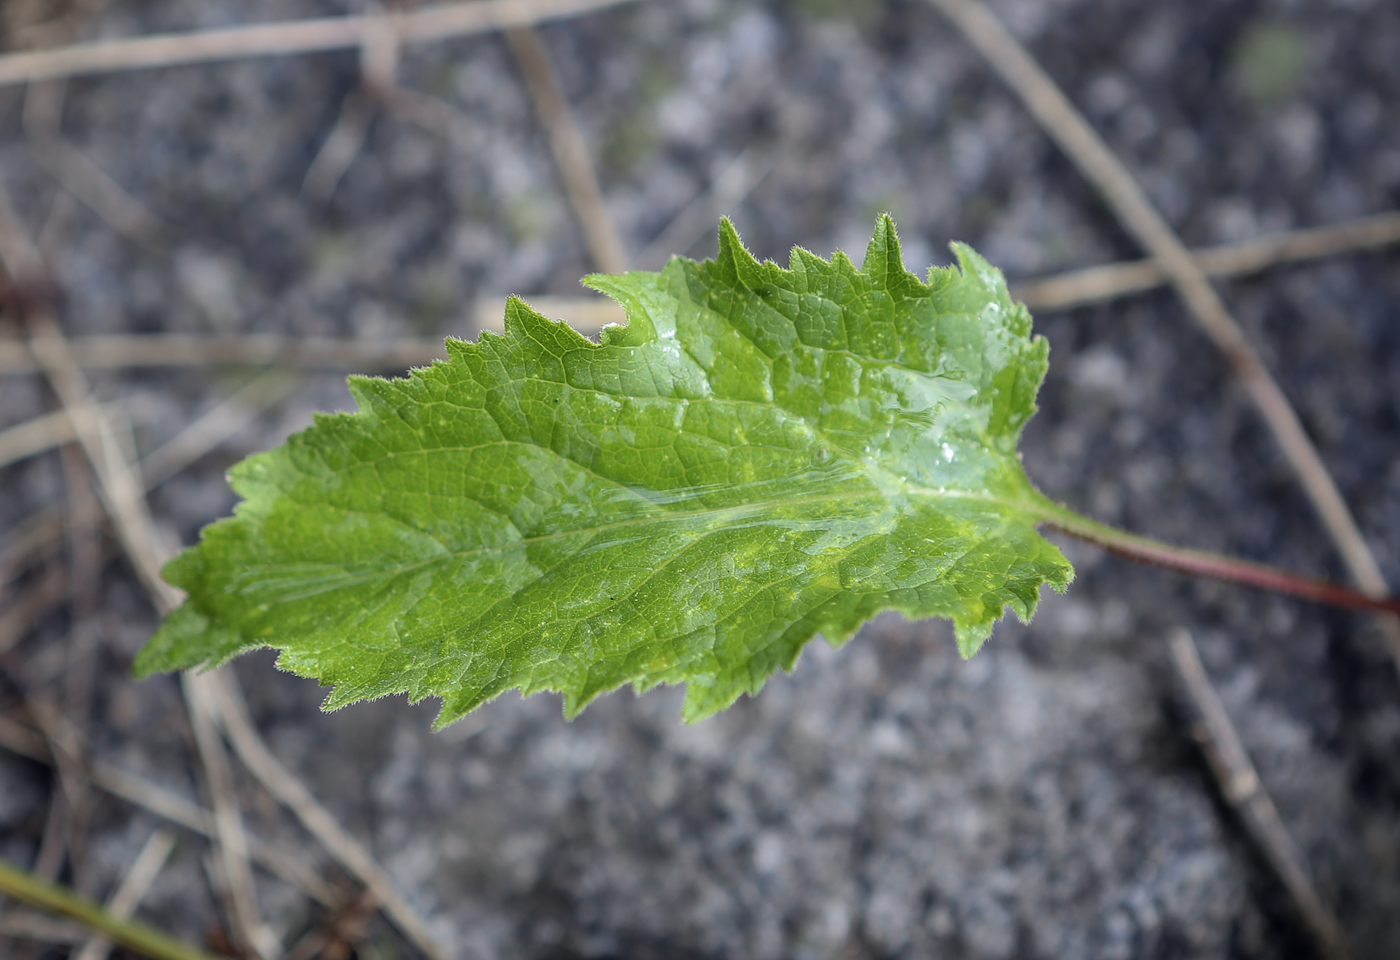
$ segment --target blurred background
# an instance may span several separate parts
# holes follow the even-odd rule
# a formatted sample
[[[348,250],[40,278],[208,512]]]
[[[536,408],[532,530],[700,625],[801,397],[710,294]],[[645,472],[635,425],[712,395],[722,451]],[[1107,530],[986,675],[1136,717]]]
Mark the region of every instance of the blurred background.
[[[209,949],[273,957],[410,958],[421,951],[246,767],[230,760],[228,788],[253,843],[254,944],[210,841],[170,819],[168,801],[216,806],[219,782],[192,731],[178,677],[131,681],[129,663],[159,620],[85,453],[53,387],[61,380],[95,402],[110,463],[128,464],[152,554],[168,554],[233,507],[226,469],[308,425],[313,411],[351,408],[347,372],[400,374],[498,322],[511,293],[587,331],[618,316],[578,286],[586,272],[660,267],[670,254],[712,255],[718,217],[729,215],[755,254],[785,262],[791,246],[861,256],[879,211],[894,214],[911,270],[949,262],[948,241],[966,240],[1007,273],[1051,344],[1052,369],[1023,447],[1028,474],[1053,498],[1132,531],[1341,580],[1348,572],[1244,390],[1170,288],[1103,287],[1076,271],[1144,256],[1112,212],[951,23],[917,0],[658,0],[457,4],[495,12],[428,22],[426,5],[372,6],[352,0],[6,0],[0,7],[0,254],[7,272],[0,337],[0,855],[105,901],[140,858],[155,866],[136,915]],[[254,720],[272,752],[380,862],[450,958],[1298,957],[1323,954],[1306,915],[1200,748],[1198,706],[1170,656],[1167,638],[1186,627],[1323,908],[1337,915],[1354,958],[1394,956],[1400,940],[1400,683],[1382,631],[1370,618],[1142,568],[1066,542],[1079,577],[1067,596],[1048,596],[1032,627],[1004,622],[978,658],[960,663],[947,624],[882,617],[840,651],[814,642],[794,672],[712,721],[682,728],[679,690],[610,694],[568,724],[555,696],[505,697],[440,735],[429,733],[435,707],[394,698],[322,716],[317,684],[275,671],[270,653],[234,664]],[[1295,406],[1390,583],[1400,582],[1400,275],[1393,210],[1400,201],[1400,6],[1383,0],[990,0],[991,9],[1060,84],[1189,247],[1219,247],[1251,270],[1217,286]],[[102,40],[217,31],[302,17],[353,21],[280,31],[192,64],[196,40],[97,54],[10,56]],[[11,903],[0,904],[0,954],[29,959],[81,951],[85,933]],[[52,319],[77,368],[36,361],[25,340]],[[1319,227],[1332,239],[1295,257],[1251,241]],[[269,845],[295,864],[267,870]]]

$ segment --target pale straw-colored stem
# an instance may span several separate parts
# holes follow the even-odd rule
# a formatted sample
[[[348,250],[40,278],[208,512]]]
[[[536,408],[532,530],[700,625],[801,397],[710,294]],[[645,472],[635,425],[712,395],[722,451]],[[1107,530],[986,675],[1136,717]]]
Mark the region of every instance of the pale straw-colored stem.
[[[285,55],[361,47],[387,18],[401,42],[427,42],[521,26],[578,15],[617,5],[630,0],[476,0],[395,13],[282,21],[202,31],[94,41],[61,47],[0,55],[0,86],[82,75],[231,60],[262,56]]]
[[[1333,912],[1323,903],[1312,882],[1304,856],[1285,827],[1236,730],[1207,675],[1191,634],[1181,627],[1169,639],[1173,662],[1201,720],[1191,731],[1205,753],[1212,772],[1226,801],[1236,810],[1250,835],[1283,883],[1316,942],[1322,956],[1330,960],[1345,960],[1347,954],[1345,933]]]

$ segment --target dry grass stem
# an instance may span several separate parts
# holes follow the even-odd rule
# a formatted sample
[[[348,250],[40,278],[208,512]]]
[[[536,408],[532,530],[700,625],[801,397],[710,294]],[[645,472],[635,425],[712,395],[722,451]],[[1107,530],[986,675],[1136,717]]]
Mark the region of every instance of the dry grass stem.
[[[543,42],[535,29],[526,26],[507,30],[506,37],[518,63],[553,156],[570,204],[584,234],[585,241],[596,268],[603,273],[619,273],[627,270],[627,257],[603,198],[596,171],[585,142],[566,100],[562,87]]]
[[[0,468],[73,441],[77,438],[71,422],[65,412],[57,411],[36,417],[0,432]]]
[[[177,605],[183,595],[161,579],[159,547],[140,481],[121,447],[110,420],[93,400],[87,381],[73,359],[56,317],[44,302],[38,302],[27,309],[23,317],[29,329],[28,346],[68,416],[98,480],[103,506],[120,543],[160,612],[167,613]],[[257,917],[241,823],[233,803],[226,760],[212,722],[208,705],[199,703],[203,684],[187,681],[186,694],[206,779],[215,805],[216,835],[230,895],[230,912],[239,937],[264,960],[277,960],[281,946]],[[45,289],[48,275],[33,244],[9,204],[7,195],[0,191],[0,256],[14,284],[22,290]]]
[[[24,133],[33,140],[45,140],[57,137],[60,127],[63,105],[66,98],[66,81],[61,79],[31,84],[25,89],[21,120]]]
[[[28,712],[41,732],[58,775],[51,811],[35,869],[36,874],[52,880],[57,878],[66,848],[75,879],[81,880],[85,828],[93,804],[86,773],[85,750],[81,738],[65,720],[63,712],[45,696],[25,695]]]
[[[339,183],[365,144],[377,108],[396,88],[395,80],[401,45],[392,20],[378,11],[367,26],[360,52],[361,86],[344,98],[336,123],[306,173],[302,186],[303,195],[319,204],[329,201]]]
[[[30,335],[27,345],[36,364],[55,391],[98,478],[104,506],[120,541],[161,612],[168,612],[181,600],[179,594],[159,577],[160,556],[155,531],[144,500],[143,491],[109,421],[91,399],[90,390],[51,311],[42,300],[24,312]],[[215,725],[212,679],[186,674],[183,680],[206,780],[214,803],[213,832],[218,841],[221,879],[227,883],[234,922],[243,941],[266,960],[280,956],[280,944],[259,919],[247,861],[248,845],[233,798],[231,775]],[[0,192],[0,258],[16,287],[26,292],[48,289],[47,275],[38,252],[5,198]],[[536,9],[541,5],[509,1],[477,4],[473,12]],[[305,788],[287,776],[304,793]]]
[[[43,736],[6,715],[0,715],[0,747],[12,753],[44,763],[51,762],[47,744]]]
[[[477,0],[473,2],[442,4],[405,12],[283,21],[203,31],[95,41],[56,48],[0,55],[0,86],[90,74],[362,47],[387,18],[400,42],[427,42],[527,25],[574,16],[617,5],[628,0]]]
[[[306,369],[387,371],[428,364],[447,357],[442,340],[401,340],[389,342],[371,342],[332,338],[298,338],[269,334],[256,334],[241,336],[212,336],[177,334],[153,334],[80,337],[69,342],[72,359],[84,369],[109,369],[141,367],[236,365],[284,365]],[[34,374],[41,370],[22,342],[0,339],[0,374]]]
[[[148,838],[106,906],[108,912],[121,919],[128,919],[132,916],[167,860],[175,844],[174,834],[164,828],[157,828]],[[86,940],[74,956],[74,960],[107,960],[114,945],[111,940],[95,935]]]
[[[207,837],[213,837],[215,830],[213,814],[196,804],[143,778],[107,764],[97,763],[91,771],[92,782],[103,790],[189,830]],[[305,863],[307,857],[249,836],[248,851],[250,858],[270,873],[286,881],[324,906],[333,906],[340,899],[332,886]]]
[[[215,832],[213,815],[202,807],[167,789],[112,765],[95,760],[87,770],[87,776],[93,786],[196,834],[210,838]],[[305,856],[249,836],[249,856],[270,873],[286,881],[324,906],[336,906],[341,900],[334,888],[307,865]],[[0,749],[49,765],[53,760],[48,743],[42,735],[6,716],[0,714]]]
[[[397,118],[418,126],[428,132],[452,143],[467,139],[468,127],[466,117],[459,109],[441,98],[416,90],[400,86],[396,86],[382,94],[383,105]]]
[[[55,881],[61,871],[66,851],[66,841],[69,830],[67,800],[63,789],[53,789],[50,794],[49,807],[32,871],[34,875],[49,881]]]
[[[103,510],[93,487],[89,469],[81,450],[73,443],[59,448],[67,502],[67,536],[69,575],[69,607],[70,629],[62,649],[64,653],[62,702],[65,714],[81,729],[85,727],[91,712],[101,638],[98,625],[102,572],[106,552],[102,538]]]
[[[1225,355],[1261,413],[1315,507],[1359,590],[1372,596],[1385,597],[1390,593],[1378,564],[1332,478],[1283,391],[1180,239],[1149,201],[1133,177],[1044,70],[980,0],[928,0],[953,22],[992,69],[1009,85],[1040,124],[1102,196],[1122,224],[1153,257],[1204,330]],[[1396,667],[1400,671],[1400,618],[1383,614],[1379,618]]]
[[[394,20],[378,8],[366,28],[364,40],[360,49],[361,84],[370,95],[381,95],[395,89],[397,70],[401,53],[401,44]]]
[[[7,584],[28,566],[44,562],[62,537],[65,527],[61,510],[54,508],[49,508],[32,515],[11,528],[0,543],[0,586]]]
[[[359,879],[382,906],[386,914],[414,945],[432,960],[448,960],[449,955],[437,944],[424,919],[398,890],[397,886],[364,846],[354,839],[298,779],[289,773],[268,749],[251,721],[241,693],[231,672],[224,670],[206,674],[219,698],[219,715],[226,735],[243,762],[264,787],[290,809],[325,849],[353,875]]]
[[[42,166],[62,188],[79,200],[116,232],[141,245],[152,245],[163,232],[163,223],[78,148],[61,136],[35,143]]]
[[[187,672],[181,677],[205,780],[205,789],[213,809],[220,878],[228,899],[235,937],[243,948],[252,950],[263,960],[277,960],[283,953],[277,938],[261,919],[248,860],[248,847],[226,753],[217,729],[215,691],[211,689],[211,675]]]
[[[327,203],[365,143],[375,111],[375,100],[362,88],[351,92],[344,99],[336,122],[307,171],[302,184],[302,193],[308,199],[318,203]]]
[[[98,616],[100,603],[102,572],[106,551],[102,536],[103,510],[92,484],[91,473],[80,448],[73,443],[59,448],[66,498],[69,630],[62,644],[50,644],[48,649],[61,654],[61,695],[54,712],[68,721],[68,726],[81,732],[91,716],[101,640]],[[67,769],[60,763],[64,776],[73,780],[71,807],[74,814],[69,843],[75,887],[86,890],[89,876],[85,854],[88,822],[93,806],[92,792],[86,777],[82,737],[75,736],[68,745],[74,759]]]
[[[299,338],[268,334],[233,336],[186,334],[137,334],[79,337],[68,340],[72,355],[81,368],[95,370],[143,367],[283,364],[305,369],[386,371],[424,365],[447,356],[440,340],[416,339],[376,342],[317,337]],[[1400,212],[1390,212],[1326,227],[1308,229],[1192,251],[1202,269],[1212,276],[1242,276],[1280,264],[1301,262],[1400,243]],[[1012,294],[1034,309],[1056,309],[1109,300],[1156,288],[1168,282],[1155,260],[1141,260],[1095,267],[1013,284]],[[452,137],[451,127],[462,120],[456,109],[439,98],[398,87],[389,96],[394,115],[445,137]],[[726,180],[742,185],[741,170],[755,187],[765,173],[762,161],[739,163],[741,155],[707,193],[685,208],[665,231],[669,234],[692,209],[715,212],[707,222],[741,202],[746,191],[721,190]],[[39,369],[22,341],[0,339],[0,374],[34,374]],[[480,329],[501,330],[502,298],[492,298],[474,311]],[[683,246],[657,241],[636,257],[644,265]],[[9,462],[7,450],[26,441],[0,433],[0,467]],[[553,301],[570,306],[591,302],[597,298],[529,297],[530,303]],[[65,430],[63,443],[72,440],[71,426]],[[709,227],[700,227],[691,244]],[[571,317],[566,311],[548,315]]]
[[[1204,752],[1223,795],[1240,816],[1248,832],[1287,889],[1322,953],[1329,960],[1343,960],[1347,956],[1345,936],[1340,924],[1315,891],[1302,854],[1287,831],[1202,665],[1194,640],[1186,629],[1177,629],[1169,640],[1173,661],[1201,721],[1191,730]]]
[[[28,350],[59,399],[98,478],[100,495],[117,537],[145,585],[164,613],[174,607],[182,595],[159,577],[160,564],[150,534],[153,528],[141,486],[120,448],[108,415],[94,402],[87,381],[74,360],[52,310],[42,300],[26,309],[24,319],[29,329]],[[48,275],[33,244],[12,209],[6,195],[0,191],[0,260],[16,286],[23,290],[46,290]]]
[[[53,918],[45,914],[34,911],[10,907],[0,913],[0,937],[15,940],[29,940],[60,945],[75,945],[83,943],[88,936],[88,932],[78,924]]]
[[[152,451],[138,463],[145,490],[150,490],[225,443],[229,439],[253,423],[262,413],[286,399],[298,385],[297,378],[284,369],[275,368],[262,374],[219,404],[193,421],[166,443]]]
[[[69,578],[65,569],[57,563],[49,565],[37,581],[25,588],[22,596],[17,600],[7,601],[0,615],[0,653],[6,652],[16,644],[41,616],[68,600]],[[56,533],[55,540],[62,535],[61,527]]]
[[[1236,277],[1260,272],[1270,267],[1351,253],[1400,243],[1400,211],[1391,211],[1334,225],[1263,236],[1238,243],[1197,249],[1190,252],[1200,270],[1209,277]],[[1106,301],[1154,289],[1171,282],[1156,260],[1141,260],[1094,267],[1012,284],[1012,294],[1033,309],[1060,309]]]

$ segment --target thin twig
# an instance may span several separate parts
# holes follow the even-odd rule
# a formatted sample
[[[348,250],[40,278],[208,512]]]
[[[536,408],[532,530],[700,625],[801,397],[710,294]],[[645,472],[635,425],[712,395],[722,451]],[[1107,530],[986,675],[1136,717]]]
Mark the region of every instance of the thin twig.
[[[427,933],[427,925],[394,888],[383,869],[343,829],[301,783],[279,765],[250,724],[239,726],[237,710],[226,707],[230,697],[224,695],[223,719],[229,730],[237,730],[237,736],[231,736],[239,755],[264,785],[297,813],[315,837],[363,881],[414,943],[436,960],[444,956]],[[122,541],[145,581],[161,614],[175,608],[179,592],[160,579],[160,561],[155,555],[154,530],[139,493],[140,508],[121,514],[113,511],[112,520],[115,528],[128,530]],[[51,381],[61,381],[69,393],[75,392],[73,380],[85,385],[55,325],[50,336],[58,342],[48,355],[49,364],[44,365]],[[195,725],[197,739],[208,740],[207,734],[200,738],[204,698],[213,696],[218,687],[207,687],[203,680],[187,675],[194,683],[189,683],[190,717]],[[120,453],[111,442],[104,442],[93,462],[106,489],[112,460],[120,460]],[[220,824],[216,815],[217,833],[224,842],[232,841],[232,848],[224,847],[224,862],[241,852],[230,818]],[[205,749],[202,741],[202,756],[217,765],[216,751]],[[76,405],[60,392],[72,417]],[[14,246],[21,246],[22,234],[7,239]],[[237,897],[237,883],[230,883],[231,896]],[[0,249],[5,244],[4,230],[0,230]],[[130,473],[130,467],[120,462],[118,468]],[[267,950],[266,937],[262,943],[250,943]],[[110,495],[104,499],[105,505],[117,499]],[[221,792],[215,789],[216,808]],[[210,779],[219,779],[217,769]],[[35,351],[37,359],[46,355]],[[237,715],[230,721],[230,711]]]
[[[344,97],[337,120],[305,174],[301,189],[306,198],[317,203],[327,202],[365,143],[375,111],[375,101],[362,89],[355,89]]]
[[[21,599],[17,602],[7,603],[0,613],[0,653],[4,653],[16,644],[30,627],[43,615],[66,600],[68,593],[68,577],[66,572],[59,564],[50,564],[45,573],[33,585],[26,589]],[[62,534],[60,529],[55,539]]]
[[[27,345],[32,357],[55,391],[99,480],[99,491],[117,537],[149,592],[168,610],[181,600],[181,593],[162,581],[152,539],[147,535],[153,528],[141,487],[119,447],[107,413],[94,402],[88,383],[72,357],[66,341],[50,308],[43,302],[31,304],[23,316],[30,333]],[[48,276],[38,252],[13,211],[5,193],[0,190],[0,261],[16,286],[22,290],[42,290],[48,288]]]
[[[44,301],[28,304],[23,316],[29,331],[29,348],[72,423],[97,478],[102,501],[118,540],[158,609],[164,614],[175,608],[183,594],[161,579],[159,548],[142,486],[120,445],[108,417],[96,404],[84,375],[73,360],[57,319]],[[230,880],[231,912],[240,937],[265,960],[274,960],[281,952],[276,940],[257,918],[241,825],[232,796],[218,738],[206,735],[212,724],[199,701],[201,684],[191,683],[185,687],[199,750],[216,807],[216,832],[222,863]],[[0,190],[0,258],[14,285],[21,290],[47,289],[47,273],[35,247],[9,205],[8,197]]]
[[[1278,265],[1300,262],[1400,244],[1400,211],[1391,211],[1329,226],[1304,229],[1264,236],[1241,242],[1191,250],[1192,257],[1202,272],[1210,277],[1237,277],[1256,273]],[[1106,301],[1154,289],[1171,282],[1157,261],[1148,259],[1104,265],[1011,284],[1012,295],[1033,309],[1059,309]]]
[[[233,926],[242,946],[251,949],[264,960],[276,960],[283,952],[276,937],[260,918],[248,856],[248,847],[226,754],[217,730],[215,692],[209,688],[209,676],[186,672],[181,677],[197,746],[206,780],[205,787],[213,810],[219,853],[218,862],[231,909]]]
[[[80,449],[69,443],[60,449],[67,498],[70,628],[65,644],[63,710],[78,729],[85,730],[90,716],[101,638],[97,618],[105,551],[102,536],[103,510],[92,485],[91,474]],[[74,883],[82,890],[85,885],[77,878]]]
[[[0,543],[0,587],[6,584],[31,564],[44,562],[59,541],[65,529],[61,510],[51,507],[35,513],[12,528]]]
[[[320,203],[328,201],[355,158],[362,150],[379,103],[393,90],[400,48],[394,21],[380,10],[371,15],[373,20],[366,28],[361,51],[361,85],[344,98],[336,123],[308,169],[302,184],[302,193],[310,199]]]
[[[360,53],[361,86],[372,96],[380,96],[395,88],[397,71],[402,51],[402,46],[396,19],[385,14],[382,4],[377,0],[369,0],[372,9],[370,13],[371,20],[366,26]]]
[[[29,727],[16,721],[7,715],[0,714],[0,747],[12,753],[46,764],[52,763],[52,759],[47,742],[43,736]]]
[[[176,793],[103,761],[92,761],[86,775],[94,786],[168,821],[205,837],[213,837],[215,830],[213,814]],[[337,906],[341,899],[331,885],[306,865],[305,857],[249,836],[249,856],[270,873],[281,878],[325,906]],[[4,715],[0,715],[0,748],[40,763],[49,764],[54,761],[45,737]]]
[[[210,838],[216,833],[213,814],[177,794],[151,783],[143,778],[99,761],[92,766],[91,779],[95,786],[196,833]],[[304,856],[250,836],[248,840],[249,856],[270,873],[286,881],[324,906],[335,906],[340,899],[333,887],[306,864]]]
[[[89,933],[76,923],[55,919],[48,915],[34,911],[9,908],[0,914],[0,938],[9,938],[15,940],[34,940],[52,944],[75,945],[83,943]]]
[[[82,832],[86,825],[92,804],[92,798],[85,770],[85,749],[81,738],[56,704],[42,695],[26,695],[26,704],[29,713],[45,739],[58,774],[57,781],[64,801],[66,836],[69,860],[76,880],[81,879],[82,851]],[[46,870],[36,866],[36,872],[51,879],[57,878]]]
[[[66,848],[68,832],[67,820],[69,815],[66,793],[56,786],[51,792],[48,812],[42,832],[33,870],[36,876],[48,880],[56,880],[61,870]]]
[[[1240,816],[1248,832],[1287,889],[1325,958],[1343,960],[1347,955],[1345,934],[1334,914],[1323,904],[1311,881],[1303,855],[1284,826],[1273,803],[1205,671],[1192,636],[1186,629],[1177,629],[1170,638],[1173,662],[1202,721],[1191,730],[1204,752],[1223,795]]]
[[[190,423],[171,439],[142,458],[137,465],[146,490],[151,490],[222,444],[255,421],[264,411],[279,403],[293,392],[299,383],[296,378],[283,368],[274,368],[257,377],[226,399]]]
[[[285,365],[307,369],[385,371],[425,365],[447,356],[442,340],[408,339],[389,342],[360,341],[336,338],[299,338],[268,334],[256,334],[241,336],[214,336],[175,334],[151,334],[78,337],[69,341],[72,359],[83,369],[106,369],[143,367],[233,365]],[[22,342],[0,339],[0,374],[33,374],[41,370]]]
[[[268,334],[234,336],[185,334],[137,334],[69,338],[72,355],[81,368],[92,370],[142,367],[281,364],[304,369],[384,371],[424,365],[447,356],[440,340],[408,339],[380,342],[318,337],[300,338]],[[1400,211],[1319,228],[1303,230],[1233,244],[1194,250],[1192,255],[1211,276],[1237,276],[1274,266],[1400,243]],[[1035,309],[1055,309],[1124,296],[1166,283],[1155,260],[1111,264],[1012,284],[1013,295]],[[444,136],[452,136],[450,126],[461,121],[460,112],[438,98],[399,87],[391,95],[395,115]],[[0,339],[0,374],[33,374],[39,370],[22,341]],[[681,251],[677,245],[658,243],[636,259]],[[722,180],[729,177],[737,159],[710,190],[718,197]],[[691,206],[708,206],[705,194]],[[689,205],[672,224],[689,217]],[[0,465],[10,461],[0,454]],[[500,328],[495,320],[487,328]]]
[[[201,679],[187,674],[187,700],[207,773],[213,783],[228,782],[218,774],[214,738],[200,728],[209,720],[221,718],[242,760],[272,793],[283,800],[323,844],[371,889],[393,919],[419,948],[436,960],[446,956],[435,946],[425,923],[394,888],[387,875],[314,798],[307,788],[277,763],[247,719],[232,683],[215,684],[213,675]],[[161,580],[157,540],[139,483],[113,440],[110,426],[91,400],[87,385],[52,314],[33,310],[26,318],[31,326],[30,348],[71,417],[100,481],[104,502],[118,537],[160,612],[168,613],[179,603],[182,594]],[[36,251],[0,191],[0,257],[19,288],[43,288],[44,273]],[[215,816],[225,875],[236,877],[228,862],[247,851],[239,842],[234,818]],[[259,930],[248,945],[269,955],[274,947]],[[230,893],[238,898],[237,883],[232,883]],[[229,792],[216,789],[214,801],[221,795]]]
[[[399,891],[397,886],[364,846],[351,836],[298,779],[291,775],[273,755],[256,731],[232,674],[226,670],[205,674],[219,698],[219,715],[225,734],[245,765],[265,788],[289,808],[330,854],[363,883],[379,902],[388,916],[410,940],[432,960],[447,960],[448,956],[437,943],[423,918]]]
[[[141,245],[150,246],[159,238],[164,228],[163,223],[79,148],[60,135],[34,143],[43,167],[62,188],[79,200],[116,232]]]
[[[1123,226],[1150,252],[1204,330],[1225,355],[1255,403],[1315,507],[1355,583],[1364,592],[1380,598],[1390,593],[1378,564],[1313,443],[1307,435],[1289,401],[1188,250],[1149,201],[1133,177],[1043,69],[980,0],[928,0],[960,29],[964,36],[1020,98],[1032,115],[1104,198]],[[1400,618],[1383,614],[1379,619],[1397,670],[1400,666]]]
[[[175,845],[174,835],[166,828],[157,828],[149,837],[106,905],[108,913],[121,920],[128,920],[140,904],[168,858]],[[114,945],[111,939],[95,934],[87,940],[74,956],[74,960],[107,960]]]
[[[147,492],[216,448],[250,424],[265,411],[285,399],[297,386],[296,378],[279,366],[264,373],[182,429],[176,436],[141,459],[136,465]],[[0,432],[0,467],[76,441],[76,432],[66,413],[61,410],[45,414]],[[113,418],[121,412],[115,405],[107,405],[103,409]]]
[[[627,257],[603,198],[596,170],[581,132],[569,107],[559,79],[538,32],[531,25],[506,30],[506,37],[520,67],[536,111],[542,124],[568,199],[583,232],[587,247],[597,269],[605,273],[619,273],[627,269]]]
[[[381,94],[384,106],[395,116],[451,143],[470,142],[470,131],[469,120],[460,109],[443,99],[428,93],[402,86],[396,85]]]
[[[203,31],[106,40],[0,56],[0,85],[24,83],[61,77],[237,59],[249,57],[295,54],[360,47],[382,15],[372,15],[283,21]],[[398,37],[405,42],[428,42],[576,16],[620,4],[629,0],[475,0],[388,14]]]

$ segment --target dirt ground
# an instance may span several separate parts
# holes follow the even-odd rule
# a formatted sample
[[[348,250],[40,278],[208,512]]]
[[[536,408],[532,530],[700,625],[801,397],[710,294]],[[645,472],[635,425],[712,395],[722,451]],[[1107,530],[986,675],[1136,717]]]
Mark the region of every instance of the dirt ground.
[[[1067,542],[1079,576],[1067,596],[1047,596],[1032,626],[1002,623],[982,654],[959,662],[947,624],[880,618],[839,651],[815,641],[793,673],[698,727],[679,724],[680,692],[613,693],[567,723],[555,696],[505,697],[443,734],[429,733],[434,707],[394,698],[321,715],[322,691],[254,654],[234,665],[268,744],[382,861],[454,957],[469,958],[1262,958],[1311,956],[1312,946],[1286,894],[1223,800],[1196,745],[1164,640],[1186,626],[1326,901],[1339,913],[1357,959],[1395,956],[1400,940],[1400,687],[1377,628],[1365,617],[1146,569]],[[0,184],[47,257],[63,327],[72,338],[120,333],[269,334],[389,339],[476,335],[477,303],[511,293],[573,295],[593,265],[508,45],[494,34],[406,48],[396,79],[460,110],[449,133],[381,108],[329,197],[303,181],[362,75],[355,52],[322,53],[74,78],[60,91],[0,86]],[[755,253],[785,261],[789,247],[862,252],[878,211],[894,213],[912,270],[948,261],[947,241],[967,240],[1015,280],[1141,255],[1104,206],[985,65],[925,2],[644,0],[541,27],[626,251],[638,255],[744,151],[763,177],[725,207]],[[1001,0],[995,8],[1109,141],[1190,246],[1342,221],[1400,206],[1400,5],[1384,0]],[[1027,472],[1052,497],[1133,531],[1337,579],[1345,575],[1333,548],[1242,388],[1169,291],[1036,316],[1051,345],[1051,372],[1023,447]],[[1400,256],[1392,249],[1279,268],[1219,287],[1292,398],[1392,583],[1400,580]],[[52,569],[72,570],[72,599],[42,614],[0,660],[0,711],[26,724],[25,697],[62,699],[98,757],[200,800],[195,752],[176,677],[132,681],[128,665],[158,620],[115,541],[82,538],[19,560],[3,609],[19,609]],[[93,370],[95,389],[144,456],[239,389],[265,413],[149,493],[160,530],[186,545],[235,502],[223,479],[229,465],[309,424],[312,411],[348,408],[343,372],[311,370],[256,381],[263,368],[225,365]],[[75,39],[363,11],[357,0],[117,0],[44,4],[5,0],[6,47],[38,42],[21,28],[67,10]],[[160,821],[102,794],[75,822],[61,878],[104,898]],[[206,841],[184,832],[139,915],[193,942],[220,945],[224,921],[205,869]],[[0,553],[25,519],[54,506],[72,521],[93,496],[72,446],[0,469]],[[47,767],[0,750],[0,856],[34,865],[60,788]],[[250,832],[298,855],[348,891],[350,882],[241,769],[238,793]],[[329,920],[289,884],[258,872],[260,910],[289,947]],[[52,411],[56,402],[39,376],[0,375],[0,429]],[[60,135],[129,199],[78,198],[53,136]],[[416,956],[388,923],[373,917],[352,944],[364,959]],[[0,939],[0,954],[55,957],[69,947]],[[690,236],[692,256],[715,250],[710,230]],[[20,336],[11,308],[0,335]]]

